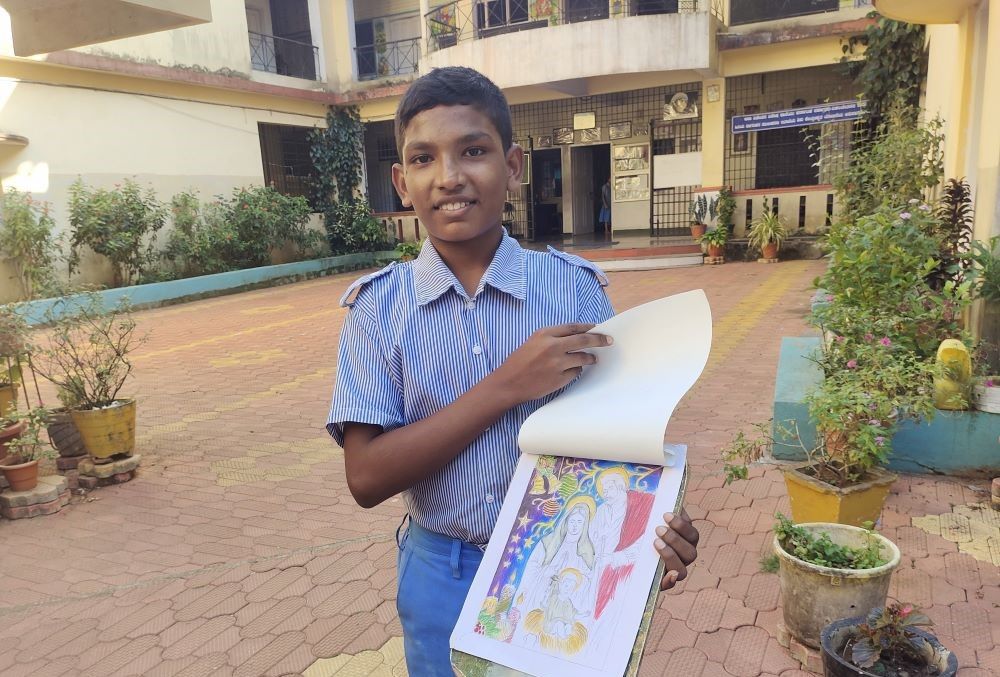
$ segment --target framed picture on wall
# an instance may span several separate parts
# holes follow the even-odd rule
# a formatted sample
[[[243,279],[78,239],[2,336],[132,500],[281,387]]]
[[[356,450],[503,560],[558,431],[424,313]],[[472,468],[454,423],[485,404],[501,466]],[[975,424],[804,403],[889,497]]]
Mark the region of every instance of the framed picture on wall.
[[[649,200],[649,174],[636,174],[634,175],[616,176],[614,182],[614,200],[619,202],[630,201]]]
[[[677,92],[667,96],[668,98],[663,107],[663,120],[668,121],[695,118],[699,116],[699,109],[698,92]]]
[[[748,153],[750,149],[749,136],[749,132],[745,132],[741,133],[733,134],[732,147],[732,153],[737,154]]]
[[[756,104],[750,105],[745,105],[743,111],[743,115],[751,115],[756,114],[760,112],[760,106]]]
[[[625,122],[613,123],[609,125],[609,139],[614,140],[632,137],[631,124],[630,120]]]
[[[596,143],[601,141],[601,127],[593,127],[595,128],[576,130],[575,133],[575,139],[576,143],[584,144],[591,143]]]
[[[534,138],[534,148],[548,148],[552,146],[552,135],[543,135]]]
[[[574,137],[572,128],[568,127],[564,127],[562,128],[557,128],[553,130],[553,140],[556,145],[565,145],[572,144]]]

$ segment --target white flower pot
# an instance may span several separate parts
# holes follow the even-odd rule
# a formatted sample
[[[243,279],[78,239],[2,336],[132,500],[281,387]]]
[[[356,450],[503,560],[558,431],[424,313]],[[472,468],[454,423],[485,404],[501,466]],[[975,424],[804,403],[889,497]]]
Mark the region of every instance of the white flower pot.
[[[974,401],[976,409],[986,412],[1000,414],[1000,376],[989,379],[995,384],[990,388],[982,384],[974,386]]]

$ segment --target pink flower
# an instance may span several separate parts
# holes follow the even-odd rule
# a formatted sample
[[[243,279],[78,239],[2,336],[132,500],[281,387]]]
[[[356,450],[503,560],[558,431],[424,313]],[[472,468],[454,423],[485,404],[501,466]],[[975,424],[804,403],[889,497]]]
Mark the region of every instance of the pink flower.
[[[911,216],[912,216],[910,212],[903,212],[901,213],[900,214],[900,218],[904,220],[907,220],[911,218]]]
[[[864,336],[865,341],[869,341],[868,342],[872,341],[874,337],[871,333],[866,333]]]
[[[994,387],[994,381],[991,379],[989,379],[985,381],[985,387],[990,388]]]
[[[833,295],[829,294],[827,294],[825,298],[826,301],[828,302],[832,302],[836,299],[835,298]]]
[[[870,421],[869,419],[869,424],[875,426],[880,426],[881,424],[880,420],[876,419],[871,419]]]
[[[885,347],[887,347],[891,346],[891,341],[888,337],[884,337],[880,340],[880,344]]]
[[[901,617],[905,617],[912,613],[914,609],[913,605],[907,604],[901,607],[899,611]]]
[[[876,445],[880,447],[884,445],[885,439],[883,436],[876,436],[874,442],[875,440]]]
[[[835,339],[838,343],[842,343],[846,341],[845,337],[841,336],[836,336]]]
[[[922,211],[926,212],[930,212],[931,211],[931,207],[929,205],[923,204],[918,208]]]
[[[852,369],[858,368],[857,367],[857,360],[853,359],[850,359],[846,364],[847,368]]]

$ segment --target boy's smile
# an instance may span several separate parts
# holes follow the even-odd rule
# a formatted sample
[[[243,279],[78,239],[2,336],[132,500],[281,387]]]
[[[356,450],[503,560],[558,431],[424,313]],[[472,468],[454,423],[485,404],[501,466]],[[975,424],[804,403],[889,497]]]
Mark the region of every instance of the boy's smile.
[[[505,151],[499,133],[487,115],[468,105],[436,106],[421,112],[412,118],[406,126],[400,164],[393,166],[393,182],[405,206],[412,206],[437,249],[458,247],[462,249],[488,243],[495,248],[507,190],[518,190],[523,162],[523,151],[516,145]]]

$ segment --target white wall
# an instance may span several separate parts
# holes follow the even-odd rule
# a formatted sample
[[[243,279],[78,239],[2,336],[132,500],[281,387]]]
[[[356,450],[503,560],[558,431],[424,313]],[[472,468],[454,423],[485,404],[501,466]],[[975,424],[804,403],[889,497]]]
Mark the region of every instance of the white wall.
[[[420,73],[428,73],[432,68],[453,65],[469,66],[487,74],[502,89],[619,74],[702,69],[713,66],[715,49],[714,20],[708,13],[642,16],[574,23],[529,30],[482,39],[470,39],[449,48],[432,52],[421,61]]]

